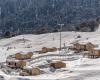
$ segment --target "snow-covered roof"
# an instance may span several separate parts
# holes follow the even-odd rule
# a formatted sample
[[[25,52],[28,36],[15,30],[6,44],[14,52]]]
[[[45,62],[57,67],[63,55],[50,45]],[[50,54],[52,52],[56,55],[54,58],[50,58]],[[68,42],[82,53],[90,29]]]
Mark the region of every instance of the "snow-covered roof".
[[[98,48],[94,48],[94,50],[100,50],[100,47],[96,47]]]
[[[31,52],[25,51],[20,51],[22,52],[17,52],[23,55],[25,55]]]
[[[25,66],[24,69],[32,69],[32,67],[30,66]]]
[[[79,42],[79,44],[84,45],[88,44],[86,43],[88,42]]]
[[[5,60],[8,62],[19,62],[21,60],[17,60],[14,58],[12,58],[10,59]]]

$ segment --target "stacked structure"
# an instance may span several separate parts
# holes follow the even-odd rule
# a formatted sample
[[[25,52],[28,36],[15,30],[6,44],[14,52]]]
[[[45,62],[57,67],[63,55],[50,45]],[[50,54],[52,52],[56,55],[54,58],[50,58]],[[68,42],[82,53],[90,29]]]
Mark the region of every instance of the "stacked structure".
[[[90,42],[86,42],[88,43],[75,43],[74,45],[74,49],[79,52],[80,52],[84,51],[82,52],[89,51],[87,52],[86,53],[87,54],[89,58],[96,58],[100,57],[100,49],[97,44],[94,44]],[[83,54],[85,55],[85,53]]]
[[[8,67],[13,68],[21,68],[21,69],[25,67],[27,63],[27,61],[29,58],[30,60],[33,54],[31,53],[33,52],[29,52],[25,53],[21,52],[20,53],[16,53],[14,56],[16,57],[11,57],[9,56],[6,61]]]

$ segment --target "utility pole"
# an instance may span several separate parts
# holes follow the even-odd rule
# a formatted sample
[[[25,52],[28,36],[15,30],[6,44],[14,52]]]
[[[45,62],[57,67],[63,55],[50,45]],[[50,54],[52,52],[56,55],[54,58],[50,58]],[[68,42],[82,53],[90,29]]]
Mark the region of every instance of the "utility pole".
[[[61,31],[62,33],[62,28],[64,24],[58,24],[60,27],[60,43],[59,47],[60,45],[59,49],[59,53],[60,53],[62,40],[62,36]]]
[[[0,8],[0,18],[1,16],[1,6]]]
[[[25,46],[25,39],[23,34],[23,42]]]

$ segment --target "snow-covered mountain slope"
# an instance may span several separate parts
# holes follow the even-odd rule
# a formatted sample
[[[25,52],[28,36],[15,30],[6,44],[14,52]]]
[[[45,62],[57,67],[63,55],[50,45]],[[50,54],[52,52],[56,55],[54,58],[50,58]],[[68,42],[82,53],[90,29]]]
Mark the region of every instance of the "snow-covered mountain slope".
[[[25,35],[21,35],[14,37],[5,39],[1,39],[0,42],[0,49],[2,57],[0,58],[3,58],[4,54],[8,54],[6,56],[13,54],[20,51],[32,51],[41,50],[42,47],[58,47],[59,49],[60,42],[60,38],[59,34],[61,33],[57,32],[59,33],[52,33],[37,35],[29,34]],[[78,39],[75,38],[79,35],[82,37],[79,39],[81,41],[90,41],[96,43],[100,43],[100,36],[99,31],[97,32],[62,32],[62,46],[63,48],[65,42],[66,44],[66,46],[73,42],[74,41],[78,40]],[[88,40],[87,39],[88,37]]]
[[[59,42],[60,38],[59,33],[47,33],[49,34],[35,35],[29,34],[25,35],[21,35],[11,38],[5,39],[1,39],[0,42],[0,46],[5,47],[9,47],[7,46],[15,47],[13,46],[18,47],[23,47],[24,45],[24,47],[28,45],[30,45],[37,49],[38,49],[44,46],[49,47],[59,47]],[[62,46],[64,42],[65,42],[69,44],[70,42],[74,41],[77,36],[80,35],[81,35],[81,36],[83,40],[87,38],[92,38],[97,36],[97,38],[99,34],[98,33],[90,32],[91,33],[87,32],[82,32],[84,33],[78,32],[62,32]]]
[[[49,34],[35,35],[30,34],[26,35],[22,35],[8,39],[4,39],[0,40],[0,46],[4,47],[8,47],[8,46],[20,48],[21,47],[29,46],[33,46],[34,49],[41,49],[43,46],[48,47],[59,47],[59,40],[60,36],[59,38],[59,33],[47,33]],[[74,38],[75,34],[70,32],[69,33],[63,32],[62,35],[62,45],[64,42],[68,42],[68,43],[72,41],[73,39],[74,41]],[[19,40],[23,40],[23,36],[25,41],[21,41]]]
[[[58,47],[59,49],[60,38],[59,33],[60,35],[59,31],[58,33],[52,33],[37,35],[29,34],[25,35],[21,35],[14,37],[6,39],[1,39],[0,42],[0,62],[5,62],[8,55],[11,55],[17,53],[15,52],[24,51],[33,51],[31,52],[38,50],[39,50],[43,47]],[[67,71],[59,73],[55,72],[56,73],[42,75],[34,77],[27,77],[25,78],[30,78],[31,80],[34,79],[49,79],[53,78],[51,79],[65,78],[66,80],[66,76],[69,80],[75,80],[79,78],[79,80],[91,80],[90,79],[92,77],[93,77],[93,78],[93,80],[96,80],[96,78],[95,78],[97,75],[97,79],[98,80],[99,80],[98,78],[100,78],[99,76],[99,72],[100,68],[99,67],[100,59],[90,60],[92,59],[84,59],[82,62],[81,61],[81,59],[79,59],[79,60],[71,62],[66,62],[71,66],[68,69],[75,71],[72,73],[70,73]],[[75,41],[78,40],[81,42],[92,42],[99,45],[100,43],[100,33],[98,28],[98,31],[94,32],[62,32],[62,46],[63,48],[65,42],[66,44],[66,46]],[[94,77],[92,75],[91,77],[90,74],[91,75],[88,71],[91,71],[91,73],[93,72]],[[81,62],[81,63],[82,65],[77,67],[76,63],[77,65],[79,63]],[[89,75],[90,76],[88,79],[87,79],[85,74]],[[80,37],[82,38],[77,38],[78,35],[82,36]],[[5,74],[0,72],[0,75]],[[97,71],[98,70],[97,74],[95,71]],[[13,79],[8,79],[11,80],[15,80]],[[76,65],[76,67],[74,66],[72,65]],[[11,77],[11,78],[13,77],[9,76],[7,77]],[[56,75],[57,77],[53,76]],[[85,66],[85,67],[82,66],[86,65]],[[15,75],[14,77],[16,78]]]

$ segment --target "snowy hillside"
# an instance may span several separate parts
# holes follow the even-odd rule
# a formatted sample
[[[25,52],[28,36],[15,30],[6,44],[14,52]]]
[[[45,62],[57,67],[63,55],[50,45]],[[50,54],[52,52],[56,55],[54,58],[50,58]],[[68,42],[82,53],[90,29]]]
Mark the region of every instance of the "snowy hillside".
[[[0,62],[5,62],[8,55],[11,55],[21,51],[32,51],[32,52],[36,51],[41,50],[42,47],[56,47],[60,48],[59,47],[60,38],[59,33],[50,33],[46,34],[38,35],[29,34],[25,35],[21,35],[14,37],[6,39],[1,39],[0,42]],[[48,74],[45,74],[33,77],[23,77],[25,78],[29,78],[30,80],[37,79],[35,80],[40,79],[62,79],[66,80],[64,79],[73,80],[99,80],[100,78],[100,59],[98,58],[99,59],[94,59],[80,58],[80,59],[73,61],[65,61],[66,64],[68,64],[68,66],[65,71],[63,71],[57,72],[57,71],[54,73],[50,73],[48,69],[45,71],[48,71]],[[81,42],[92,42],[96,44],[100,44],[100,29],[99,29],[95,32],[62,32],[62,46],[63,48],[65,42],[67,47],[69,45],[73,42],[77,41],[77,40]],[[1,70],[0,72],[0,76],[1,75],[5,76],[6,80],[20,80],[15,78],[20,76],[12,76],[4,74]],[[42,61],[39,63],[37,64],[41,64],[46,61]],[[77,36],[79,35],[82,37],[78,39]],[[58,51],[54,53],[49,53],[52,54],[59,53]],[[36,56],[38,56],[37,54]],[[21,76],[20,78],[22,78]]]

